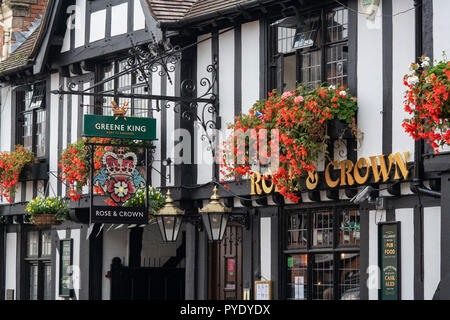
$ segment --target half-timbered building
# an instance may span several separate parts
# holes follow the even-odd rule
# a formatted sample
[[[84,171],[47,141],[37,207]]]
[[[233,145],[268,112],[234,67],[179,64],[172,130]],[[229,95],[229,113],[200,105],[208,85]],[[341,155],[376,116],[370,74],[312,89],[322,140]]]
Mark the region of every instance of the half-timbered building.
[[[444,51],[449,50],[449,2],[442,0],[374,0],[374,13],[370,16],[362,9],[365,1],[253,0],[216,1],[212,0],[49,0],[3,1],[2,37],[0,132],[0,151],[11,151],[18,143],[32,151],[37,159],[27,172],[22,172],[13,203],[2,200],[0,214],[4,219],[0,227],[0,299],[233,299],[258,298],[257,281],[270,281],[272,299],[322,300],[327,299],[380,299],[381,226],[387,222],[396,222],[398,241],[398,278],[395,284],[399,299],[428,299],[447,296],[446,278],[450,273],[450,237],[448,233],[450,198],[444,194],[449,184],[450,161],[445,149],[438,156],[425,144],[412,140],[402,128],[405,85],[403,80],[410,63],[423,55],[440,60]],[[128,104],[130,116],[156,119],[157,130],[149,183],[165,194],[169,189],[176,204],[190,216],[182,226],[178,240],[173,243],[162,242],[157,224],[133,225],[89,224],[90,201],[87,187],[80,201],[70,201],[70,219],[57,226],[46,228],[30,225],[25,217],[25,204],[38,195],[68,196],[67,186],[61,181],[59,163],[62,150],[83,136],[83,115],[112,115],[111,101]],[[325,82],[331,85],[348,87],[358,99],[357,124],[364,134],[360,139],[334,139],[330,149],[331,159],[322,159],[318,164],[319,182],[315,188],[302,190],[300,203],[292,203],[273,190],[262,190],[256,177],[242,181],[228,181],[229,190],[220,186],[221,174],[213,160],[212,143],[219,143],[228,135],[227,125],[274,89],[281,91],[292,90],[299,82],[313,87]],[[325,173],[333,161],[337,170],[340,161],[375,157],[392,155],[405,162],[405,168],[396,167],[384,182],[372,177],[361,185],[341,183],[331,187],[325,183]],[[161,41],[180,53],[174,68],[148,70],[145,77],[129,70],[133,50]],[[207,231],[195,223],[198,210],[208,205],[215,184],[219,186],[220,201],[232,210],[223,241],[209,242]],[[68,295],[60,293],[63,240],[71,240],[71,261],[73,288]],[[372,186],[371,201],[356,203],[349,201],[368,185]],[[103,202],[98,196],[93,203]]]

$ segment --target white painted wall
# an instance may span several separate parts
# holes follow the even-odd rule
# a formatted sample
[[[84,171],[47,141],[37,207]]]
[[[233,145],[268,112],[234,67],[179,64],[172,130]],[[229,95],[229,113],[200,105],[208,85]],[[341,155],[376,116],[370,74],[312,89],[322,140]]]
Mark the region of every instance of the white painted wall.
[[[411,31],[415,29],[415,12],[413,10],[393,17],[393,86],[392,90],[393,98],[392,139],[392,148],[394,152],[402,152],[409,151],[412,156],[414,153],[414,141],[404,130],[402,126],[403,120],[409,116],[404,110],[404,96],[407,88],[403,83],[403,79],[404,75],[410,73],[409,68],[409,64],[415,60],[415,33]],[[393,12],[399,12],[404,11],[414,6],[413,0],[392,1]]]
[[[212,173],[212,158],[211,151],[207,150],[209,143],[201,140],[201,137],[204,132],[201,126],[195,125],[194,130],[195,156],[195,160],[198,165],[197,170],[197,183],[202,184],[211,181]],[[200,96],[204,94],[207,89],[200,83],[202,78],[206,78],[211,79],[211,74],[207,72],[207,66],[212,63],[212,57],[211,38],[197,45],[197,95]],[[211,34],[204,34],[206,35],[199,36],[197,40],[200,41],[205,39],[211,37]],[[199,103],[197,112],[200,117],[204,104]],[[211,119],[211,115],[207,114],[206,119]]]
[[[373,270],[378,267],[378,223],[386,221],[386,211],[377,211],[373,210],[369,212],[369,269]],[[377,287],[369,288],[368,292],[369,294],[369,300],[378,300],[378,292],[379,282]]]
[[[6,264],[5,286],[5,290],[12,289],[14,290],[14,294],[16,295],[16,264],[17,242],[17,233],[7,233],[6,236],[6,258],[5,256]]]
[[[271,280],[271,217],[265,217],[260,219],[260,247],[261,275],[261,279],[265,281],[266,280]]]
[[[1,88],[1,94],[0,117],[0,151],[9,151],[11,147],[11,128],[10,124],[11,114],[11,93],[12,89],[11,86],[6,86]]]
[[[408,208],[406,209],[398,209],[395,211],[396,217],[396,221],[401,221],[401,290],[402,300],[414,300],[414,208]]]
[[[56,192],[58,183],[57,173],[58,169],[58,160],[59,156],[55,150],[57,150],[58,144],[58,134],[61,127],[59,121],[59,99],[58,95],[53,95],[53,93],[50,97],[50,105],[48,106],[50,114],[50,128],[49,144],[51,152],[49,152],[49,171],[54,174],[49,174],[49,180],[50,186],[49,185],[50,194],[52,191]],[[57,90],[59,86],[59,73],[53,73],[50,78],[50,90]]]
[[[128,3],[127,2],[114,6],[112,6],[111,11],[111,36],[114,36],[122,34],[127,33],[128,21],[129,20],[125,17],[128,17]]]
[[[154,155],[154,160],[161,160],[161,112],[154,111],[153,116],[156,120],[156,124],[157,140],[153,141],[153,145],[156,147]],[[161,172],[161,161],[154,161],[153,166],[156,170],[151,170],[152,187],[159,187],[161,184],[161,175],[157,172]],[[161,78],[158,74],[158,72],[152,73],[152,84],[151,93],[155,95],[161,95]],[[151,101],[152,109],[156,109],[158,105],[157,101],[153,100]],[[158,106],[161,107],[161,104]]]
[[[76,1],[75,22],[75,44],[74,42],[75,48],[82,47],[85,43],[85,30],[86,22],[85,24],[86,18],[86,0],[78,0]]]
[[[103,259],[102,274],[105,275],[110,269],[113,257],[118,257],[122,260],[122,264],[126,265],[128,264],[129,248],[129,229],[125,227],[115,230],[114,227],[109,231],[103,233]],[[110,300],[110,279],[103,276],[102,279],[102,300]],[[105,225],[104,229],[107,230],[110,225]],[[91,236],[95,236],[93,233]]]
[[[382,33],[381,20],[382,2],[380,2],[380,7],[377,12],[377,16],[373,22],[366,19],[365,16],[358,14],[358,37],[357,41],[358,45],[357,74],[358,84],[358,126],[364,131],[364,138],[361,147],[358,151],[358,157],[364,157],[382,154],[382,110],[383,106],[382,75]]]
[[[260,80],[260,68],[259,55],[260,49],[259,40],[259,21],[242,24],[241,30],[242,48],[242,112],[246,113],[260,97],[259,89],[260,90],[259,82]]]
[[[145,16],[141,4],[140,0],[134,0],[134,16],[133,27],[134,31],[142,29],[146,28],[145,27]]]
[[[444,57],[444,53],[447,57],[448,61],[450,57],[450,35],[448,31],[450,28],[450,20],[448,17],[448,12],[450,12],[450,2],[445,0],[433,0],[433,50],[434,60],[441,61]],[[440,152],[450,151],[450,146],[445,146],[440,148]]]
[[[441,228],[440,224],[441,218],[441,207],[435,207],[431,208],[424,208],[424,282],[424,300],[431,300],[438,285],[440,280],[441,248]]]
[[[231,134],[231,130],[228,130],[228,124],[234,123],[234,97],[235,93],[234,88],[235,66],[235,59],[234,55],[235,47],[235,34],[233,30],[220,35],[219,36],[219,70],[220,74],[219,83],[220,116],[222,120],[222,128],[220,131],[220,136],[219,147]],[[222,173],[219,178],[222,178]]]
[[[167,119],[166,123],[167,145],[166,143],[167,148],[166,157],[174,160],[175,132],[174,134],[175,126],[175,120],[174,103],[171,103],[171,107],[166,110],[166,115]],[[167,86],[166,84],[167,92],[167,96],[175,96],[175,89],[174,85],[176,82],[175,76],[175,72],[169,73],[172,80],[173,85],[167,79]],[[174,175],[175,173],[174,166],[166,167],[167,175],[171,169],[171,180],[167,179],[165,184],[168,186],[173,186],[175,179]]]
[[[90,36],[89,40],[90,42],[94,42],[105,38],[106,26],[106,9],[104,9],[91,13],[90,19]]]

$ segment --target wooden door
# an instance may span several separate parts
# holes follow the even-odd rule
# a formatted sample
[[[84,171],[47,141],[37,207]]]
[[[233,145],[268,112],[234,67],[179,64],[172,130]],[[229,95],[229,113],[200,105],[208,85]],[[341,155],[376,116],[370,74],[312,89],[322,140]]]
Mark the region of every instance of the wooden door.
[[[209,250],[208,284],[208,298],[212,300],[242,300],[242,226],[239,224],[232,224],[230,223],[225,231],[224,238],[221,242],[209,243]]]

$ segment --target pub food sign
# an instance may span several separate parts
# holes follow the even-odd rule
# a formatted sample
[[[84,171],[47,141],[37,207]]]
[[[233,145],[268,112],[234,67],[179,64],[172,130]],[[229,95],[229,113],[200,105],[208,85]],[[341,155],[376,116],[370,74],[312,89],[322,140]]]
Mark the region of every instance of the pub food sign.
[[[146,197],[137,201],[134,197],[149,188],[144,173],[147,174],[148,160],[145,154],[149,146],[124,145],[116,146],[112,142],[110,145],[106,144],[99,146],[91,143],[93,148],[103,148],[104,152],[101,158],[102,167],[97,169],[92,173],[93,179],[91,186],[91,200],[90,223],[129,224],[148,224],[148,210]],[[144,118],[125,117],[126,112],[120,112],[125,110],[125,106],[121,108],[117,107],[113,109],[114,116],[84,115],[83,135],[86,137],[113,138],[136,140],[156,140],[156,119]],[[105,206],[94,206],[92,198],[94,191],[108,197],[105,201]],[[143,164],[142,157],[146,160]],[[140,160],[139,155],[143,155]]]
[[[381,284],[379,293],[380,300],[400,300],[401,295],[400,290],[400,265],[400,222],[387,222],[379,224],[379,256],[380,278]]]

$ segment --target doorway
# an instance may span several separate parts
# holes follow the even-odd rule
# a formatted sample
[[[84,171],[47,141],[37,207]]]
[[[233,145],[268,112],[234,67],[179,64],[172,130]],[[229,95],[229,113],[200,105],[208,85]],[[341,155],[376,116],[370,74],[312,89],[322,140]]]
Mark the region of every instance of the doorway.
[[[213,300],[242,300],[242,225],[230,223],[227,227],[222,241],[209,243],[208,251],[209,255],[208,268],[208,299]]]

